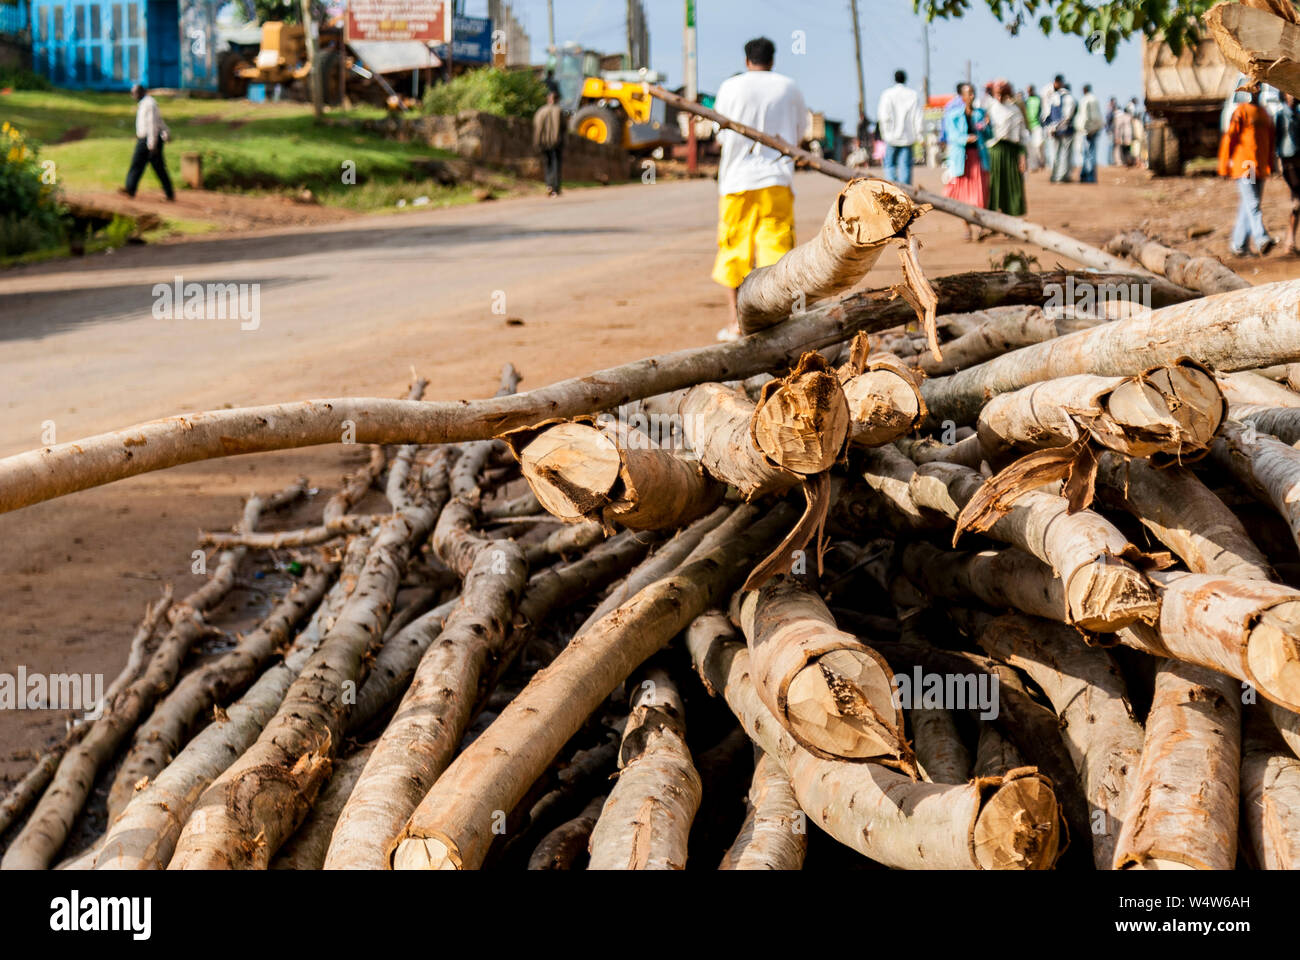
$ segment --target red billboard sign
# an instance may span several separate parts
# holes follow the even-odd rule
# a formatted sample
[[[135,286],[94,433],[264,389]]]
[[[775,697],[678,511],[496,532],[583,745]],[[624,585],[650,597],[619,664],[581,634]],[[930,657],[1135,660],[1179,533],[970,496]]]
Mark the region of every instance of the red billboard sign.
[[[447,0],[347,0],[347,35],[350,40],[446,42],[447,38]]]

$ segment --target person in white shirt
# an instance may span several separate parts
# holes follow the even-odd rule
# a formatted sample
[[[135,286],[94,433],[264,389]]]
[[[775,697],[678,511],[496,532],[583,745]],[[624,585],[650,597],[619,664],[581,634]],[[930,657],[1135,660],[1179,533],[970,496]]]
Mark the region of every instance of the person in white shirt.
[[[156,101],[141,84],[135,84],[132,88],[132,95],[138,102],[136,118],[136,143],[124,190],[126,195],[134,197],[146,166],[152,166],[169,201],[175,201],[174,189],[166,167],[162,146],[169,139],[170,133]]]
[[[1079,103],[1074,124],[1076,136],[1082,146],[1082,153],[1079,183],[1097,183],[1097,143],[1101,132],[1105,126],[1101,105],[1090,84],[1085,84],[1083,88],[1083,96]]]
[[[923,124],[922,111],[919,94],[906,86],[907,77],[904,71],[900,70],[895,73],[895,84],[882,93],[878,107],[878,130],[886,145],[884,177],[896,183],[911,185],[913,177],[913,161],[915,144],[921,139]]]
[[[745,276],[755,268],[773,264],[794,246],[793,186],[794,160],[728,129],[720,132],[718,254],[712,274],[713,280],[728,288],[731,326],[719,332],[719,339],[738,338],[737,291]],[[714,109],[723,116],[798,146],[809,126],[808,108],[793,79],[773,72],[775,45],[767,38],[756,38],[745,45],[746,71],[727,79],[719,88]]]

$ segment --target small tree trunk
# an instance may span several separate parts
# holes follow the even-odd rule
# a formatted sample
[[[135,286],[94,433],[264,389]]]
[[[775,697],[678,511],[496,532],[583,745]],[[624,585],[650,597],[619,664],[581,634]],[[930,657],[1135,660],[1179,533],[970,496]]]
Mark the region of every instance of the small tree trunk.
[[[1252,435],[1237,422],[1226,421],[1221,436],[1214,445],[1214,459],[1228,469],[1254,493],[1277,510],[1285,521],[1293,539],[1300,545],[1300,451],[1276,438],[1262,434]]]
[[[632,707],[624,732],[619,759],[620,774],[591,834],[589,870],[680,870],[685,868],[690,827],[702,797],[702,784],[686,744],[684,707],[675,685],[665,670],[649,669],[633,694]]]
[[[927,353],[917,357],[916,365],[929,377],[943,376],[970,367],[1008,352],[1096,326],[1100,321],[1093,318],[1052,318],[1039,306],[1027,305],[1008,308],[1004,312],[994,313],[981,323],[942,346],[943,360],[936,360]]]
[[[1229,870],[1235,866],[1238,820],[1241,719],[1240,691],[1237,684],[1217,673],[1187,664],[1168,662],[1158,668],[1153,702],[1147,716],[1143,750],[1126,817],[1116,845],[1115,868]]]
[[[747,799],[745,820],[737,837],[718,867],[722,870],[802,870],[807,847],[807,825],[798,805],[791,782],[778,762],[756,748],[759,755]]]
[[[1015,351],[958,373],[925,382],[923,392],[932,424],[948,420],[958,423],[973,423],[990,397],[1043,381],[1072,375],[1129,376],[1188,357],[1217,371],[1241,370],[1300,360],[1300,281],[1286,281],[1185,303],[1106,324]]]
[[[1279,3],[1270,3],[1268,9],[1260,9],[1260,3],[1220,3],[1208,11],[1204,17],[1212,35],[1226,59],[1250,78],[1270,85],[1293,96],[1300,97],[1300,26],[1294,9]]]
[[[928,595],[959,601],[974,599],[996,608],[1010,609],[1064,623],[1069,617],[1062,583],[1049,566],[1023,550],[1012,548],[998,551],[966,552],[945,551],[922,541],[905,545],[902,558],[903,571],[908,580]]]
[[[946,784],[963,784],[971,780],[971,757],[959,734],[952,713],[940,707],[930,708],[914,708],[909,711],[918,764],[930,782]]]
[[[290,838],[271,862],[269,868],[275,870],[319,870],[323,868],[333,832],[339,817],[373,750],[375,744],[368,744],[357,752],[337,763],[329,780],[301,826]]]
[[[849,432],[850,418],[849,407],[838,379],[821,354],[811,352],[803,355],[795,368],[786,378],[764,383],[751,419],[750,432],[753,442],[772,464],[801,476],[821,474],[839,459]]]
[[[903,719],[901,708],[893,702],[892,673],[884,658],[850,634],[840,631],[820,596],[795,581],[782,576],[745,595],[740,606],[740,621],[750,650],[755,686],[767,707],[806,750],[825,759],[890,757],[910,768],[912,760],[902,735]]]
[[[1300,442],[1300,410],[1295,407],[1273,406],[1265,406],[1254,404],[1241,404],[1233,402],[1230,409],[1231,416],[1249,430],[1252,426],[1257,433],[1270,435],[1293,447]]]
[[[592,799],[579,815],[546,834],[531,855],[528,865],[528,870],[574,870],[586,858],[590,838],[606,799],[606,795],[602,794]]]
[[[1024,766],[1024,761],[1012,743],[1001,735],[993,722],[985,721],[980,724],[980,729],[973,775],[977,778],[1002,777],[1011,771]]]
[[[878,353],[844,369],[840,373],[852,423],[849,432],[849,442],[856,446],[875,447],[888,444],[916,429],[925,417],[926,411],[921,395],[920,378],[893,355]]]
[[[1238,373],[1220,374],[1220,384],[1223,392],[1234,408],[1242,404],[1288,408],[1300,408],[1300,394],[1284,385],[1280,384],[1253,371],[1243,371]],[[1234,412],[1234,419],[1239,419]]]
[[[692,388],[681,401],[680,412],[686,441],[710,475],[734,487],[748,500],[789,490],[802,480],[799,475],[770,463],[752,439],[751,423],[757,405],[739,392],[720,384],[706,383]]]
[[[1246,714],[1241,767],[1241,812],[1244,836],[1248,839],[1254,860],[1261,870],[1300,870],[1300,760],[1289,752],[1270,723],[1259,711],[1249,710]]]
[[[900,189],[887,181],[863,177],[849,182],[836,198],[816,239],[794,248],[774,264],[751,271],[738,290],[738,316],[742,333],[749,334],[765,329],[806,308],[806,304],[848,291],[870,272],[887,246],[906,236],[910,224],[925,212]]]
[[[510,811],[592,711],[633,670],[727,592],[744,573],[743,563],[774,539],[789,521],[787,509],[777,508],[755,523],[756,507],[742,507],[701,542],[674,575],[652,584],[576,639],[503,710],[496,722],[454,761],[421,802],[391,852],[394,869],[474,869],[482,863],[500,820],[495,811]]]
[[[1152,272],[1180,285],[1207,295],[1229,292],[1249,288],[1251,284],[1213,257],[1190,257],[1185,253],[1165,246],[1147,237],[1140,231],[1117,234],[1105,247],[1111,254],[1130,257]]]
[[[754,742],[778,762],[791,781],[800,807],[829,835],[885,866],[903,869],[1047,869],[1055,861],[1059,843],[1059,812],[1050,786],[1031,768],[1023,768],[1016,777],[998,778],[954,786],[913,781],[878,764],[824,760],[803,749],[767,709],[751,679],[750,654],[744,646],[720,631],[726,626],[715,618],[694,626],[687,638],[693,661],[710,690],[722,694]]]

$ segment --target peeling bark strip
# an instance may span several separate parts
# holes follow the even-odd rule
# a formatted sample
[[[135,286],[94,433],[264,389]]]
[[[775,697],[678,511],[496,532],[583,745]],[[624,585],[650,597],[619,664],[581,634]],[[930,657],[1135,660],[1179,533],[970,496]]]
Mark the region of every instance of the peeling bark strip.
[[[1017,349],[1097,326],[1100,321],[1093,318],[1065,318],[1048,316],[1040,306],[1029,305],[1008,308],[1005,312],[994,314],[970,331],[942,345],[943,361],[935,361],[931,355],[921,355],[914,361],[917,367],[928,376],[935,377],[956,372]]]
[[[596,413],[639,399],[693,386],[701,382],[740,379],[794,363],[801,354],[847,340],[860,330],[879,331],[913,320],[912,308],[889,291],[854,294],[819,306],[771,330],[737,342],[693,348],[638,361],[512,396],[453,402],[343,398],[214,411],[157,420],[97,436],[0,459],[0,513],[120,479],[189,462],[233,455],[341,442],[347,420],[355,425],[355,442],[380,444],[447,443],[485,439],[545,421]],[[933,283],[943,310],[976,310],[991,303],[1044,302],[1044,287],[1062,284],[1072,272],[1025,274],[1002,271],[940,278]],[[1175,288],[1153,292],[1154,303],[1182,302],[1193,294]],[[1134,275],[1086,274],[1087,283],[1130,283]],[[1274,360],[1255,360],[1233,370],[1270,365]]]
[[[888,867],[903,869],[1050,869],[1057,855],[1060,841],[1059,810],[1051,786],[1031,767],[1022,768],[1005,778],[980,779],[959,786],[919,782],[874,763],[859,764],[822,760],[801,747],[764,705],[751,678],[750,654],[720,618],[710,618],[694,624],[686,637],[693,661],[709,689],[722,695],[753,741],[784,769],[808,818],[840,842]]]
[[[1259,868],[1269,870],[1300,870],[1300,760],[1290,753],[1267,719],[1258,710],[1248,710],[1246,714],[1241,771],[1241,814],[1244,835],[1249,841],[1254,861]]]
[[[631,712],[624,731],[619,759],[620,774],[591,834],[588,870],[680,870],[685,868],[690,827],[702,797],[702,783],[686,743],[684,707],[675,685],[664,670],[647,670],[634,690]]]
[[[974,422],[990,397],[1042,381],[1085,373],[1101,376],[1131,376],[1187,357],[1218,371],[1246,370],[1300,360],[1300,280],[1291,280],[1201,299],[1134,316],[1021,349],[950,376],[927,381],[922,387],[932,424],[950,420],[960,424]]]
[[[1163,276],[1175,283],[1206,295],[1211,295],[1249,288],[1252,284],[1212,257],[1190,257],[1182,252],[1163,245],[1147,237],[1139,230],[1116,235],[1106,246],[1107,251],[1118,256],[1129,256],[1153,273]]]
[[[1148,560],[1110,521],[1088,509],[1071,513],[1067,499],[1037,489],[1021,494],[1011,505],[993,504],[983,517],[972,517],[970,511],[981,503],[976,497],[986,488],[982,476],[957,464],[931,463],[918,468],[910,484],[913,502],[958,520],[954,543],[967,528],[988,532],[989,537],[1017,546],[1049,564],[1062,583],[1067,607],[1066,621],[1094,631],[1112,632],[1137,621],[1154,623],[1159,613],[1158,595],[1137,564],[1148,566]]]
[[[425,468],[425,475],[439,485],[430,500],[410,501],[401,496],[407,462],[398,458],[388,485],[389,496],[398,500],[398,510],[381,524],[355,591],[321,645],[289,689],[280,708],[253,745],[207,789],[183,831],[168,869],[265,868],[272,856],[301,823],[331,773],[333,757],[341,744],[365,653],[386,626],[410,548],[428,534],[446,497],[446,461]]]
[[[915,764],[903,738],[903,714],[893,698],[892,673],[884,658],[854,636],[839,630],[820,596],[796,581],[782,577],[746,594],[740,604],[740,621],[751,654],[755,686],[767,707],[807,751],[826,759],[859,759],[889,757],[909,769]]]
[[[1133,377],[1114,378],[1078,375],[1046,381],[994,397],[980,412],[976,429],[986,457],[991,461],[1014,449],[1025,450],[1063,446],[1086,438],[1098,446],[1137,458],[1184,463],[1205,455],[1227,413],[1227,404],[1211,373],[1198,363],[1181,359],[1170,365],[1147,370]]]
[[[720,870],[802,870],[807,845],[807,825],[801,814],[791,783],[779,763],[766,754],[756,750],[759,754],[746,802],[746,815],[739,834],[718,865]]]
[[[1152,705],[1147,716],[1142,758],[1128,806],[1128,812],[1116,846],[1115,868],[1232,870],[1236,860],[1241,729],[1241,705],[1238,685],[1222,675],[1188,664],[1167,662],[1158,669]]]
[[[93,869],[164,869],[172,857],[180,832],[207,786],[251,745],[275,713],[296,676],[319,645],[322,634],[330,628],[355,587],[371,542],[363,537],[350,542],[339,577],[307,627],[298,636],[284,662],[267,669],[240,699],[226,708],[225,715],[203,729],[143,791],[136,793],[118,818],[110,824]]]
[[[1230,420],[1224,424],[1222,435],[1215,443],[1213,453],[1216,462],[1228,469],[1258,497],[1275,508],[1285,521],[1296,543],[1300,546],[1300,451],[1271,436],[1259,434],[1252,437],[1240,424]]]
[[[887,246],[905,236],[911,224],[929,209],[913,203],[904,191],[885,180],[865,178],[850,181],[836,198],[816,239],[794,248],[774,264],[751,271],[738,290],[738,318],[743,334],[751,334],[773,325],[804,309],[805,305],[849,290],[870,272]]]
[[[992,656],[1024,671],[1043,691],[1061,719],[1062,734],[1089,804],[1094,861],[1097,869],[1111,869],[1118,837],[1128,811],[1131,782],[1136,776],[1143,745],[1143,728],[1133,719],[1122,677],[1107,651],[1084,645],[1075,631],[1052,622],[1020,616],[1003,616],[988,622],[978,636],[979,645]]]
[[[474,869],[481,865],[493,837],[493,823],[519,803],[528,789],[595,708],[633,670],[685,628],[696,615],[716,603],[743,576],[745,562],[769,546],[790,523],[790,511],[781,505],[756,522],[757,508],[744,505],[705,538],[673,575],[653,583],[572,641],[545,671],[539,672],[484,733],[465,750],[439,778],[410,819],[392,853],[393,869]]]
[[[1162,588],[1159,628],[1161,640],[1170,655],[1247,681],[1265,696],[1290,710],[1300,712],[1300,591],[1274,583],[1178,572],[1152,573],[1152,577]]]
[[[675,529],[689,523],[718,506],[726,489],[705,476],[699,465],[654,445],[647,436],[631,429],[618,436],[581,422],[567,422],[550,426],[522,444],[517,453],[522,472],[542,507],[565,522],[599,521],[609,530],[615,523],[633,530]]]
[[[271,611],[260,625],[241,639],[234,649],[192,671],[157,705],[147,721],[138,728],[110,788],[107,807],[110,822],[126,807],[140,782],[153,778],[182,747],[207,713],[243,692],[291,637],[294,626],[321,601],[338,568],[337,564],[326,563],[309,571]]]
[[[772,464],[754,442],[750,426],[757,406],[742,393],[722,384],[704,383],[694,387],[682,398],[679,410],[687,443],[710,475],[736,488],[747,501],[769,494],[787,491],[803,480],[800,475]]]

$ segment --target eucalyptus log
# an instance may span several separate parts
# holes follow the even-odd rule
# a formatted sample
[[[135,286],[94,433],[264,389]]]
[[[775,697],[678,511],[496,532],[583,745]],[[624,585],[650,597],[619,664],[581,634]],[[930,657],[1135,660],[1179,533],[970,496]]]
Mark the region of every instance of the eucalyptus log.
[[[869,273],[887,247],[906,237],[910,225],[925,212],[901,189],[884,180],[865,178],[851,180],[835,199],[819,233],[813,240],[797,246],[774,264],[750,271],[737,291],[737,309],[741,332],[749,334],[765,329],[806,308],[806,304],[850,290]]]
[[[1209,10],[1204,17],[1212,36],[1227,60],[1248,77],[1300,98],[1300,22],[1293,7],[1278,2],[1266,3],[1257,1],[1253,3],[1220,3]]]
[[[552,830],[543,837],[530,857],[528,865],[529,870],[573,870],[586,858],[589,840],[606,799],[603,793],[592,799],[579,815]]]
[[[1008,352],[1096,326],[1100,321],[1094,318],[1082,317],[1077,318],[1053,317],[1036,304],[1012,307],[992,315],[969,331],[942,345],[943,360],[936,360],[926,353],[917,357],[916,366],[929,377],[945,375],[983,362]]]
[[[503,711],[491,727],[453,761],[415,811],[392,850],[391,862],[394,869],[474,869],[481,864],[493,837],[493,811],[514,809],[531,785],[601,701],[641,663],[687,626],[696,615],[714,604],[744,575],[744,562],[771,543],[789,523],[788,510],[778,507],[756,522],[757,508],[744,506],[707,536],[673,575],[655,582],[572,641]]]
[[[758,590],[746,593],[741,601],[739,620],[751,654],[754,684],[767,707],[807,751],[826,759],[890,758],[910,768],[911,758],[902,735],[904,715],[893,699],[892,673],[885,659],[853,635],[840,630],[819,595],[791,578],[778,577]]]
[[[1062,733],[1090,808],[1090,823],[1094,860],[1098,869],[1110,869],[1114,859],[1115,845],[1129,807],[1130,788],[1142,753],[1143,729],[1133,717],[1122,677],[1107,651],[1084,645],[1073,630],[1049,621],[1019,616],[1004,616],[988,621],[978,635],[979,645],[992,656],[1024,671],[1042,689],[1062,720]]]
[[[902,558],[904,576],[928,595],[958,601],[977,600],[992,607],[1013,610],[1065,623],[1069,616],[1062,584],[1049,565],[1018,548],[975,552],[948,552],[926,543],[916,542],[905,545]]]
[[[835,373],[819,353],[810,352],[803,355],[788,376],[765,383],[762,387],[750,423],[751,439],[771,464],[801,476],[823,473],[839,458],[850,430],[850,410],[844,392]]]
[[[1043,381],[1082,374],[1101,376],[1131,376],[1187,357],[1217,371],[1247,370],[1300,359],[1300,280],[1290,280],[1209,297],[1148,312],[1017,350],[950,376],[928,380],[922,387],[932,424],[950,420],[958,424],[974,422],[985,403],[993,396]]]
[[[1300,546],[1300,451],[1275,437],[1252,431],[1231,420],[1224,424],[1222,434],[1214,445],[1213,454],[1216,461],[1231,471],[1254,494],[1274,507],[1282,517],[1296,543]]]
[[[851,420],[849,442],[856,446],[874,447],[890,443],[916,429],[925,418],[926,409],[921,396],[920,378],[896,357],[885,353],[869,355],[841,370],[840,374]],[[859,335],[858,342],[862,342],[865,335]]]
[[[806,819],[800,810],[790,781],[779,763],[760,750],[755,751],[759,753],[746,803],[746,815],[739,834],[718,865],[721,870],[800,870],[808,847]]]
[[[1252,284],[1211,256],[1192,257],[1180,251],[1163,245],[1137,230],[1117,234],[1105,247],[1113,255],[1130,257],[1151,272],[1164,277],[1177,284],[1206,295],[1211,295],[1249,288]]]
[[[703,383],[691,389],[681,400],[679,411],[687,444],[710,475],[734,487],[748,500],[789,490],[801,481],[800,475],[769,462],[752,438],[751,426],[756,404],[739,391],[716,383]]]
[[[959,734],[952,713],[942,707],[924,708],[915,706],[909,711],[918,765],[930,782],[949,784],[964,784],[971,779],[971,757]]]
[[[1262,870],[1300,870],[1300,759],[1290,753],[1266,718],[1257,711],[1251,710],[1246,713],[1241,762],[1241,819],[1243,836],[1249,843],[1254,860]]]
[[[686,636],[694,664],[711,691],[721,694],[755,743],[778,763],[790,779],[799,805],[813,822],[842,843],[888,867],[904,869],[1047,869],[1054,863],[1059,847],[1059,812],[1050,785],[1031,768],[1023,768],[1016,776],[952,785],[918,782],[878,764],[823,760],[802,748],[764,705],[751,678],[750,655],[721,617],[698,621]]]
[[[974,770],[974,775],[977,779],[992,777],[1002,777],[1024,765],[1023,759],[1012,743],[1000,734],[996,725],[990,721],[980,723]]]
[[[619,775],[591,833],[589,870],[681,870],[685,867],[690,826],[702,798],[702,783],[686,743],[684,706],[676,687],[665,670],[647,669],[634,689],[630,714],[624,730],[619,757]]]
[[[1300,393],[1268,378],[1255,371],[1242,371],[1236,373],[1220,374],[1220,382],[1223,393],[1234,407],[1243,404],[1289,408],[1300,408]]]
[[[1116,845],[1114,868],[1229,870],[1235,865],[1238,821],[1241,726],[1240,690],[1229,677],[1188,664],[1167,661],[1158,668],[1152,705],[1148,712],[1141,760],[1133,784],[1127,814]]]
[[[1300,409],[1292,407],[1232,403],[1230,409],[1232,418],[1238,421],[1247,429],[1254,429],[1257,433],[1270,435],[1293,447],[1300,442]]]
[[[269,865],[269,869],[286,870],[319,870],[324,866],[332,834],[339,817],[374,747],[372,742],[336,764],[330,778],[303,823],[284,845]]]

